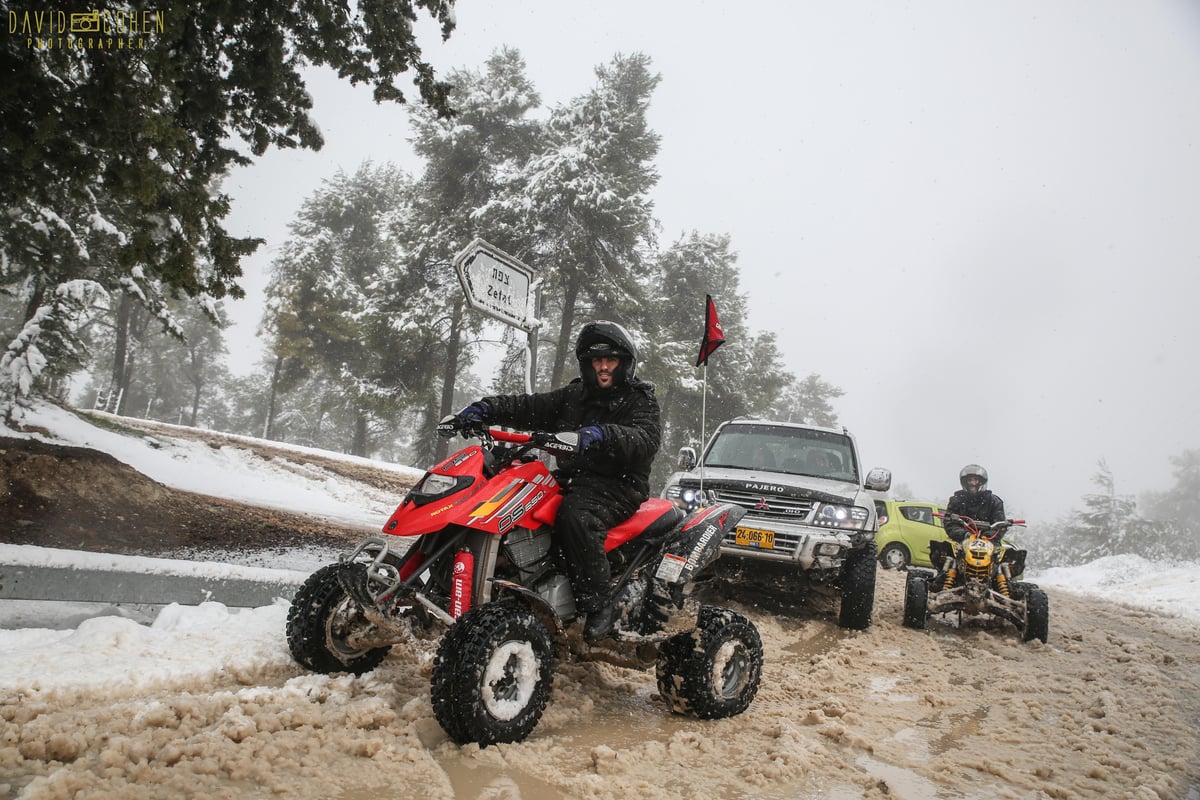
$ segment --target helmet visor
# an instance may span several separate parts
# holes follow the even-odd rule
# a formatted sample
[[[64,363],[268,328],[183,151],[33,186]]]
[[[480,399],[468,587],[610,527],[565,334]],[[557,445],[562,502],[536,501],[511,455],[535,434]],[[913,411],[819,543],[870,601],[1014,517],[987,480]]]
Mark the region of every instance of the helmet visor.
[[[608,342],[603,341],[599,341],[591,344],[584,350],[578,354],[581,360],[606,357],[615,358],[625,358],[630,357],[630,353],[624,349]]]

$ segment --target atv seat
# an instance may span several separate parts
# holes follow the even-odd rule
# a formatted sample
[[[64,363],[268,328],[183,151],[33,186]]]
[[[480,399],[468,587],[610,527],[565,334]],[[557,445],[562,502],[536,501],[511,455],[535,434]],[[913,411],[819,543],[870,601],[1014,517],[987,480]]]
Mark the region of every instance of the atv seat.
[[[650,498],[643,502],[637,511],[629,518],[608,531],[604,550],[610,551],[635,538],[651,539],[666,534],[684,518],[685,513],[672,502],[663,498]]]

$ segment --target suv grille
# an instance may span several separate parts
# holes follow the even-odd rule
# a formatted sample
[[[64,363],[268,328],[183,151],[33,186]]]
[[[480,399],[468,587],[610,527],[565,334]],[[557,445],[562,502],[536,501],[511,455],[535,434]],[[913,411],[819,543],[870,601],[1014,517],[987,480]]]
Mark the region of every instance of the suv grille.
[[[718,488],[715,493],[718,500],[735,504],[748,510],[751,515],[758,518],[790,521],[798,523],[805,522],[811,515],[814,505],[812,500],[774,496],[769,496],[725,488]],[[768,507],[767,509],[758,508],[764,501]]]

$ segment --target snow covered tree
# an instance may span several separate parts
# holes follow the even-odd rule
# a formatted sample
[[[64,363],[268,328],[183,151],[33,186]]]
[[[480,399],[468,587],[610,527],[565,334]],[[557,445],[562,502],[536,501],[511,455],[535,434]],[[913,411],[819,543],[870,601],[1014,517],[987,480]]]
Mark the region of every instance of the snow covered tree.
[[[426,167],[413,192],[413,228],[408,232],[410,257],[421,265],[432,281],[430,299],[441,310],[436,323],[443,336],[441,343],[441,393],[430,397],[418,435],[417,456],[420,464],[445,455],[447,444],[434,435],[433,422],[454,410],[457,379],[473,360],[468,338],[478,335],[486,318],[468,310],[452,264],[453,257],[477,236],[520,258],[528,246],[512,234],[516,229],[510,222],[494,219],[505,210],[498,206],[482,211],[490,199],[508,190],[539,144],[539,125],[529,116],[540,104],[540,99],[526,75],[524,61],[517,50],[504,48],[491,55],[482,71],[456,70],[447,75],[456,116],[451,120],[443,119],[427,108],[413,108],[415,151],[426,159]]]
[[[551,325],[554,351],[548,362],[550,386],[563,384],[565,367],[574,364],[573,342],[582,317],[601,317],[628,324],[639,317],[643,302],[637,278],[645,269],[645,255],[654,243],[654,222],[649,192],[659,179],[653,164],[660,138],[649,127],[646,117],[650,96],[661,78],[649,71],[650,59],[642,54],[614,57],[610,63],[596,68],[597,84],[592,90],[553,111],[546,125],[544,150],[530,160],[511,189],[480,212],[518,220],[519,237],[531,247],[525,260],[545,277],[542,312]]]
[[[646,342],[638,374],[654,383],[664,420],[661,457],[656,460],[653,482],[660,485],[673,468],[674,457],[681,446],[703,447],[702,434],[707,437],[719,422],[740,415],[766,415],[790,387],[797,386],[795,377],[786,371],[773,333],[752,334],[747,324],[747,299],[740,291],[736,260],[727,235],[703,235],[693,232],[662,252],[643,282],[650,301],[638,327]],[[703,331],[705,294],[713,295],[725,334],[725,343],[709,359],[707,396],[705,402],[700,370],[694,366]],[[811,394],[803,400],[814,409],[828,408],[828,400],[841,392],[813,375],[804,385]],[[702,404],[706,405],[706,430],[701,431]]]
[[[1200,450],[1188,450],[1169,458],[1174,468],[1175,485],[1164,493],[1151,492],[1142,500],[1146,510],[1146,516],[1158,525],[1172,529],[1176,539],[1165,547],[1167,553],[1186,553],[1193,554],[1200,550]]]
[[[89,339],[89,345],[98,358],[110,357],[119,348],[124,354],[119,379],[96,375],[83,394],[89,402],[95,397],[95,407],[121,414],[193,426],[201,424],[201,408],[216,398],[226,377],[223,360],[226,353],[223,329],[227,323],[222,302],[215,306],[212,316],[186,301],[172,301],[170,314],[180,328],[177,333],[163,332],[141,305],[125,300],[118,308],[97,316],[98,323]],[[123,323],[118,325],[113,322],[123,317]]]
[[[1140,516],[1133,496],[1117,494],[1115,478],[1103,458],[1091,480],[1101,491],[1083,496],[1083,509],[1074,511],[1065,519],[1038,531],[1031,539],[1031,565],[1037,567],[1082,564],[1105,556],[1131,554],[1154,560],[1177,556],[1179,531],[1174,521],[1152,521]]]
[[[1175,486],[1163,493],[1151,493],[1145,500],[1145,504],[1148,508],[1148,516],[1157,520],[1174,520],[1191,529],[1200,530],[1200,450],[1187,450],[1169,459],[1174,468]]]
[[[843,395],[844,391],[821,379],[818,374],[812,373],[802,380],[798,380],[793,376],[772,404],[768,413],[771,418],[784,421],[831,427],[837,426],[837,416],[833,409],[830,401]]]
[[[242,296],[239,260],[258,246],[259,239],[230,237],[223,227],[230,200],[216,185],[233,165],[246,164],[272,146],[320,148],[322,140],[308,113],[313,106],[299,71],[309,65],[327,65],[352,82],[374,85],[376,100],[405,100],[395,78],[412,69],[422,101],[447,114],[446,89],[422,57],[411,27],[420,9],[441,22],[443,38],[453,29],[452,0],[373,1],[353,5],[326,0],[268,0],[261,3],[201,3],[126,15],[110,7],[96,12],[111,38],[95,37],[100,44],[76,42],[72,33],[42,40],[38,21],[54,13],[26,3],[8,4],[9,21],[19,28],[0,42],[0,162],[5,163],[5,179],[0,184],[0,291],[20,296],[23,308],[0,363],[0,404],[9,410],[14,399],[30,392],[43,369],[63,369],[86,357],[76,333],[99,294],[125,292],[159,313],[168,298],[216,299]]]
[[[304,202],[279,257],[272,263],[273,277],[268,289],[267,327],[274,331],[273,351],[279,356],[292,355],[295,378],[311,381],[316,404],[351,429],[337,433],[341,448],[355,455],[369,455],[372,438],[393,429],[401,411],[427,398],[443,337],[435,323],[440,311],[428,275],[405,256],[406,231],[411,230],[411,180],[393,165],[377,167],[367,163],[352,176],[340,173]]]

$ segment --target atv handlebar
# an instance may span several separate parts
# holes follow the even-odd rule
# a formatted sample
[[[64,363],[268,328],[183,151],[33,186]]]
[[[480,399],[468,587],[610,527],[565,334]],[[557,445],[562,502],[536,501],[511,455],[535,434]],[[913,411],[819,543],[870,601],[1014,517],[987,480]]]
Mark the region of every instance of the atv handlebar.
[[[579,434],[574,431],[569,431],[556,433],[542,432],[532,432],[526,433],[511,431],[495,428],[485,430],[486,435],[495,440],[513,444],[525,444],[554,453],[562,453],[573,454],[579,451]]]
[[[967,516],[950,513],[943,513],[935,512],[934,516],[962,523],[969,529],[980,533],[993,532],[1000,533],[1015,525],[1025,526],[1025,519],[1012,519],[1002,520],[990,523],[975,520]]]
[[[556,433],[542,432],[522,432],[512,431],[480,425],[466,425],[455,415],[449,415],[439,422],[436,429],[439,436],[450,437],[460,432],[464,438],[475,435],[487,442],[492,441],[518,445],[524,445],[557,454],[576,454],[579,450],[579,435],[575,430]]]

